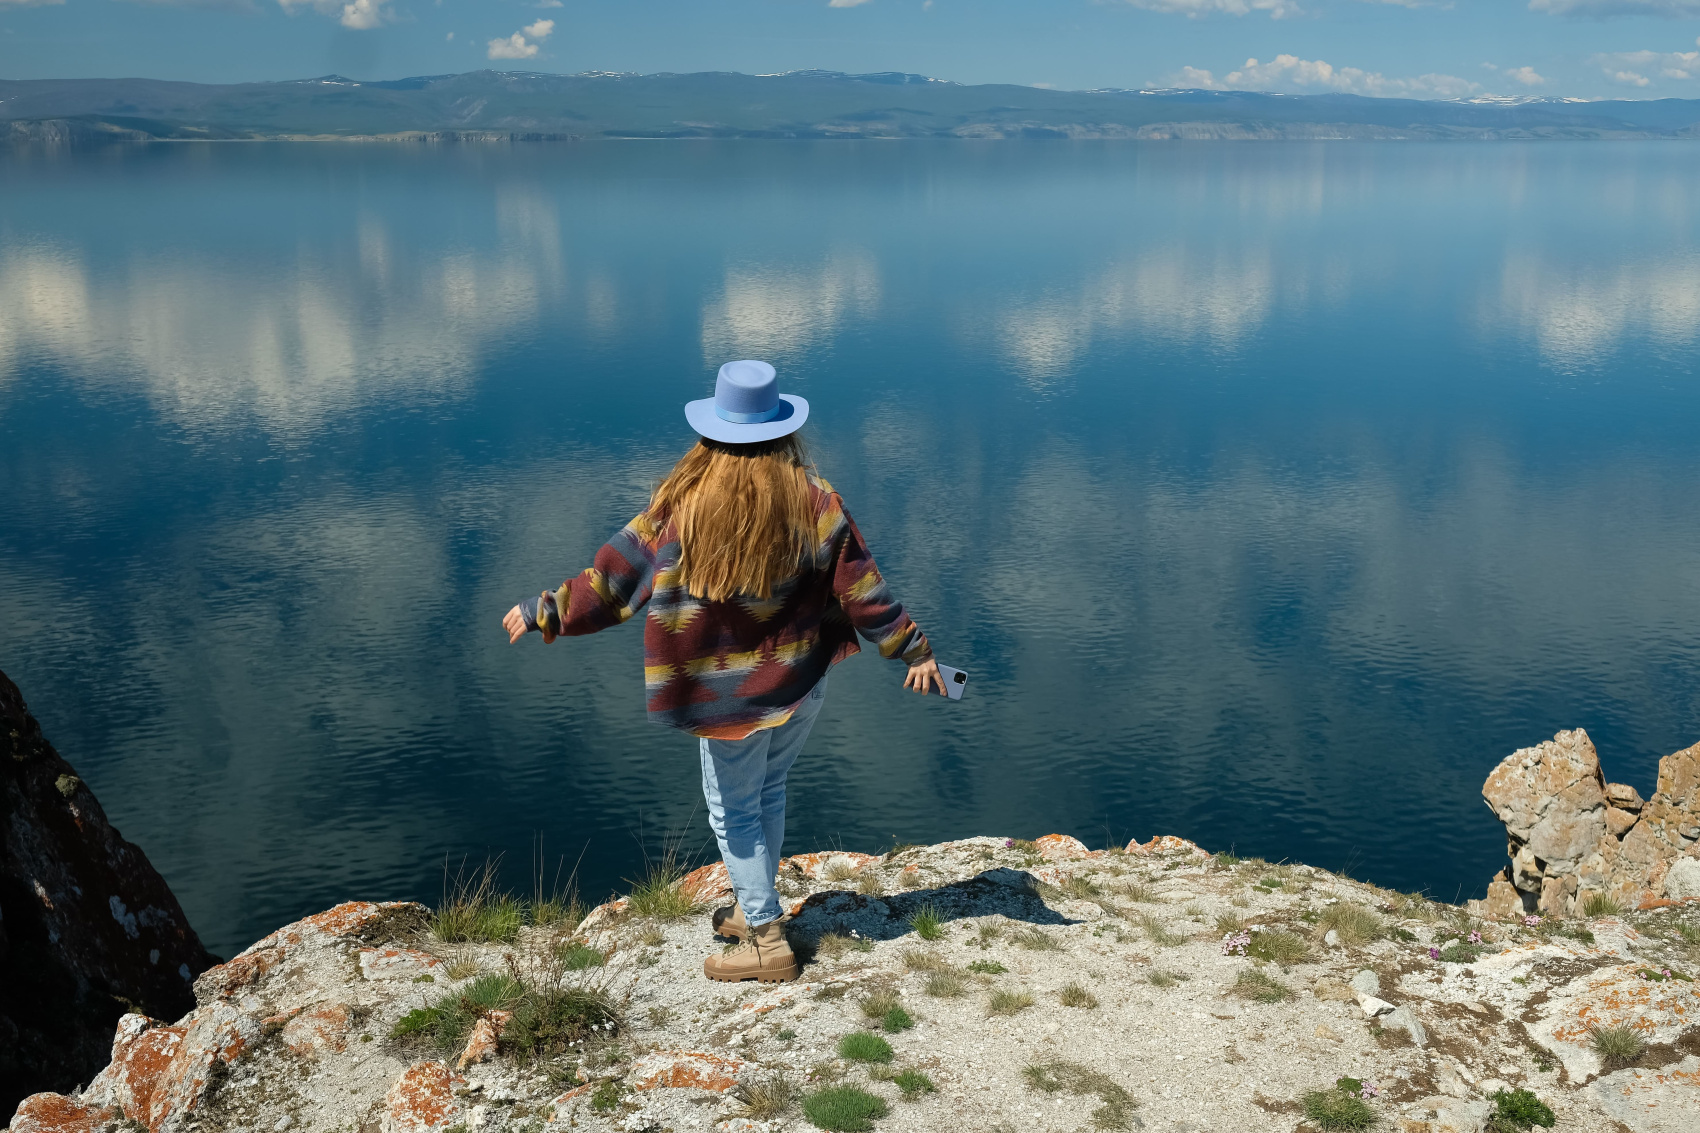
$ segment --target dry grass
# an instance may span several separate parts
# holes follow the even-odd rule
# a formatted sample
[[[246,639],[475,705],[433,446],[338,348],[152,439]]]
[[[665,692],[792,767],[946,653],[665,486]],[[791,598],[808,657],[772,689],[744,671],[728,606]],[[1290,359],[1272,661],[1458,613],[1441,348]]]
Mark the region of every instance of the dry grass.
[[[992,992],[988,1002],[988,1013],[994,1015],[1013,1015],[1032,1006],[1035,1001],[1031,994],[1000,989]]]
[[[936,952],[915,948],[902,950],[901,956],[906,970],[934,972],[950,970],[950,964]]]
[[[1318,1000],[1348,1002],[1355,1001],[1356,995],[1352,988],[1345,983],[1337,980],[1324,978],[1318,980],[1313,987],[1313,994]]]
[[[1264,972],[1254,969],[1249,969],[1241,972],[1232,988],[1233,993],[1260,1003],[1275,1003],[1284,1001],[1293,997],[1293,992],[1283,984]]]
[[[828,861],[821,874],[823,880],[829,882],[840,882],[852,880],[858,877],[860,871],[856,865],[848,859],[843,857],[837,857]]]
[[[1339,942],[1346,946],[1362,945],[1379,938],[1385,934],[1386,927],[1381,917],[1374,912],[1358,904],[1346,901],[1340,901],[1324,909],[1316,924],[1316,931],[1319,937],[1330,931],[1336,932]]]
[[[953,970],[944,970],[931,973],[922,988],[927,995],[939,998],[956,998],[966,993],[968,985],[964,976]]]
[[[1251,934],[1251,942],[1247,949],[1248,956],[1285,966],[1300,962],[1309,955],[1309,947],[1304,938],[1295,933],[1283,930],[1268,930]]]
[[[1077,982],[1073,982],[1062,988],[1059,993],[1059,1000],[1061,1004],[1068,1007],[1092,1009],[1099,1007],[1099,1002],[1093,994]]]
[[[1084,876],[1077,875],[1066,878],[1060,887],[1062,894],[1067,898],[1079,900],[1091,900],[1102,895],[1100,887]]]
[[[1245,931],[1246,925],[1245,918],[1237,914],[1225,913],[1217,916],[1215,923],[1216,931],[1225,935],[1236,934]]]
[[[1590,1030],[1593,1047],[1605,1063],[1608,1070],[1619,1069],[1632,1064],[1641,1056],[1646,1046],[1644,1038],[1629,1024],[1610,1027],[1595,1027]]]
[[[735,1086],[729,1093],[744,1106],[740,1116],[753,1121],[767,1121],[780,1117],[793,1109],[801,1093],[792,1082],[781,1074],[774,1074],[752,1082]]]
[[[1604,892],[1591,892],[1584,900],[1583,913],[1586,918],[1592,919],[1598,917],[1619,917],[1624,913],[1624,907]]]
[[[1126,1130],[1134,1125],[1133,1110],[1138,1103],[1128,1092],[1103,1074],[1077,1063],[1055,1061],[1049,1063],[1028,1065],[1023,1072],[1029,1086],[1046,1093],[1063,1091],[1079,1096],[1096,1096],[1101,1104],[1092,1116],[1093,1127],[1103,1130]]]
[[[863,1015],[872,1019],[882,1019],[893,1010],[901,1006],[901,999],[893,988],[877,988],[862,999],[860,1005]]]
[[[1174,933],[1168,930],[1161,920],[1153,914],[1141,914],[1136,921],[1152,942],[1164,947],[1174,947],[1183,944],[1189,939],[1186,935]]]
[[[1011,943],[1023,948],[1035,951],[1061,951],[1063,946],[1036,926],[1013,934],[1010,936]]]

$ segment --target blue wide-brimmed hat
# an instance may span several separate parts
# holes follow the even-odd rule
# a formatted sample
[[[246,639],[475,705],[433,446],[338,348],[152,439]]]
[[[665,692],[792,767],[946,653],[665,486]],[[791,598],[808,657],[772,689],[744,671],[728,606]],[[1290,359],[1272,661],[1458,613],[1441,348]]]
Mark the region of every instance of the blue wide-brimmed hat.
[[[742,360],[725,363],[719,370],[714,397],[688,402],[685,407],[686,420],[696,432],[709,439],[726,443],[754,443],[781,438],[799,429],[807,419],[810,405],[803,397],[778,393],[775,368],[763,361]]]

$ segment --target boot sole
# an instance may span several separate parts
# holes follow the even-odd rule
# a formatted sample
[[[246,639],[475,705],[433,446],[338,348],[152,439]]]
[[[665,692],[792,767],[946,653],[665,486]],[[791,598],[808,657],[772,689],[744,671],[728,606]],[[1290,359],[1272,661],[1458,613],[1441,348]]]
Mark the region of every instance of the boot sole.
[[[789,969],[785,969],[775,972],[768,972],[736,977],[719,976],[705,973],[710,980],[718,982],[745,982],[753,979],[758,982],[769,983],[791,982],[796,980],[800,973],[795,965]]]

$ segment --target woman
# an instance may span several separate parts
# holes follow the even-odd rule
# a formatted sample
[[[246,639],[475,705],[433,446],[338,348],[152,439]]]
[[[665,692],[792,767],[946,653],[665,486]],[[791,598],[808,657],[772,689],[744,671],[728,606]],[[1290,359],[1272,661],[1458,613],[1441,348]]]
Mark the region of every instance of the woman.
[[[795,980],[799,967],[783,932],[776,874],[783,840],[786,777],[823,705],[829,667],[859,651],[856,632],[908,667],[903,686],[924,694],[945,689],[926,638],[889,592],[840,496],[810,469],[798,432],[808,415],[805,399],[779,394],[772,365],[742,360],[720,367],[714,398],[687,403],[684,416],[701,438],[655,490],[647,507],[595,555],[594,565],[553,591],[515,606],[503,620],[512,642],[538,628],[545,642],[621,624],[646,605],[645,674],[650,719],[699,736],[703,786],[712,827],[736,895],[736,905],[715,912],[715,930],[740,942],[735,949],[704,961],[710,980]]]

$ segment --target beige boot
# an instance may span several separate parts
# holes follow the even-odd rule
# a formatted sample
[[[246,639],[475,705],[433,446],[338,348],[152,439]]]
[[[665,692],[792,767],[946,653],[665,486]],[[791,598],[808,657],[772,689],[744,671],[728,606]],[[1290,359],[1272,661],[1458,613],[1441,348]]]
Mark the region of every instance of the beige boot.
[[[741,942],[748,935],[748,928],[740,905],[735,900],[732,905],[717,909],[712,917],[713,931],[717,935]]]
[[[707,957],[704,962],[704,974],[713,981],[732,982],[755,979],[761,982],[784,982],[794,980],[799,976],[799,966],[795,955],[785,938],[783,925],[776,921],[756,927],[735,947],[720,955]]]

